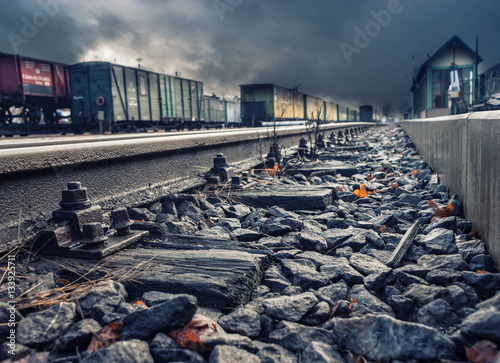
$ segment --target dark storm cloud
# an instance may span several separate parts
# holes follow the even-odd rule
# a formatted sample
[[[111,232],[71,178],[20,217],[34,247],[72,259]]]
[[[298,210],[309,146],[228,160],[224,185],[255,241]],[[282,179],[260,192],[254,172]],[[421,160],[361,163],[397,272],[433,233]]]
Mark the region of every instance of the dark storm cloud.
[[[0,18],[0,51],[11,53],[18,53],[23,55],[67,63],[77,61],[87,48],[93,46],[95,39],[75,18],[76,14],[67,13],[66,6],[62,4],[68,0],[59,2],[55,0],[53,4],[49,1],[15,0],[17,1],[3,1],[1,5]]]
[[[351,105],[370,104],[379,105],[389,102],[397,112],[407,102],[414,70],[445,43],[452,35],[457,34],[474,49],[476,32],[480,38],[480,53],[485,60],[483,69],[500,62],[500,49],[496,47],[499,30],[496,19],[500,6],[497,0],[472,1],[468,0],[385,0],[343,1],[311,0],[128,0],[88,1],[64,0],[17,0],[3,2],[0,17],[0,51],[14,52],[10,34],[23,35],[24,18],[34,23],[34,16],[52,3],[60,8],[48,17],[47,25],[39,26],[36,35],[17,45],[20,54],[64,62],[98,59],[132,65],[141,57],[143,66],[169,73],[180,72],[183,76],[205,81],[205,94],[237,95],[239,84],[258,82],[276,83],[288,87],[299,83],[303,92]],[[359,48],[355,43],[356,28],[372,33]],[[378,30],[374,21],[382,22]]]

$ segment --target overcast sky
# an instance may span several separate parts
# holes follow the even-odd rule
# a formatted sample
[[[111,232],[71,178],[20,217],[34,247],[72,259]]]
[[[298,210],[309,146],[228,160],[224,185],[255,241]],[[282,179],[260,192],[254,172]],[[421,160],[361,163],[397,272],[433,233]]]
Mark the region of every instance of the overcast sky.
[[[351,106],[366,104],[381,105],[387,101],[398,112],[408,99],[413,71],[455,34],[461,37],[471,48],[475,49],[475,35],[479,34],[479,53],[484,59],[480,72],[500,62],[500,24],[498,20],[500,1],[496,0],[284,0],[18,0],[0,0],[0,51],[67,63],[91,60],[111,61],[126,65],[137,65],[137,59],[142,58],[141,64],[149,69],[199,80],[205,82],[205,94],[232,96],[239,94],[239,85],[249,83],[274,83],[287,87],[300,84],[300,91]],[[355,39],[360,30],[369,35]]]

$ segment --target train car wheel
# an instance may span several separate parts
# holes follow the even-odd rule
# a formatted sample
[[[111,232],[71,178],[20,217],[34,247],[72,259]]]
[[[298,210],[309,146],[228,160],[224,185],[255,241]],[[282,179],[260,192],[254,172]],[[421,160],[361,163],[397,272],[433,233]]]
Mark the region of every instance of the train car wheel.
[[[24,105],[20,115],[23,120],[24,123],[27,124],[37,124],[36,113],[28,107]]]
[[[25,124],[29,123],[30,121],[30,114],[29,109],[25,106],[24,105],[20,114],[20,116]]]
[[[45,121],[47,125],[57,125],[59,124],[59,120],[57,114],[57,110],[53,107],[46,107],[44,108],[45,114],[44,112]]]
[[[12,121],[12,114],[9,107],[5,108],[0,108],[0,123],[3,124],[10,124]]]

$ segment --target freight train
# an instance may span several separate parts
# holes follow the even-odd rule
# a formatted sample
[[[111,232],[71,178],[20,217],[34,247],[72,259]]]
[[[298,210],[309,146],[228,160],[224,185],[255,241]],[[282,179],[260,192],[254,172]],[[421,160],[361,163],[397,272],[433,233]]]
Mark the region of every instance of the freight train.
[[[241,98],[228,99],[204,95],[203,82],[159,73],[142,68],[127,67],[107,62],[86,62],[69,65],[0,52],[0,136],[25,135],[35,133],[60,133],[107,132],[184,129],[252,126],[259,126],[265,120],[300,120],[325,122],[354,121],[358,119],[358,110],[348,108],[298,91],[268,84],[241,85]]]
[[[321,123],[343,122],[366,121],[374,121],[378,116],[378,112],[368,105],[362,106],[359,110],[351,108],[300,92],[296,89],[287,88],[268,83],[263,84],[252,84],[240,85],[241,93],[241,108],[243,124],[247,126],[260,126],[263,122],[266,126],[273,122],[278,122],[282,124],[290,124],[295,121],[301,121]]]
[[[174,76],[170,76],[139,68],[127,67],[107,62],[86,62],[72,65],[68,65],[4,53],[0,53],[0,135],[11,136],[17,134],[72,132],[76,133],[113,131],[111,132],[157,129],[181,129],[188,128],[241,126],[239,99],[222,99],[216,96],[205,96],[202,82]]]

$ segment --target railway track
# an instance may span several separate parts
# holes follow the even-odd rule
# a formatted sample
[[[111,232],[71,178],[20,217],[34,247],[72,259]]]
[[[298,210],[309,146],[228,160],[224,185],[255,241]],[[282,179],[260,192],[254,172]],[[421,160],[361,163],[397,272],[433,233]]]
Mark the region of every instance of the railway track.
[[[0,139],[0,150],[7,149],[25,148],[43,146],[52,146],[78,144],[113,141],[137,140],[144,139],[151,139],[184,136],[188,133],[176,131],[177,132],[139,133],[135,134],[93,135],[60,136],[54,135],[41,135],[34,137],[12,139],[10,138]],[[188,134],[193,136],[218,134],[233,133],[240,131],[245,131],[245,129],[227,129],[223,130],[208,130],[190,131]],[[258,129],[248,129],[251,130],[261,130],[265,132],[268,128],[262,128]]]
[[[123,327],[122,341],[102,349],[114,361],[123,346],[141,343],[142,352],[135,348],[129,356],[153,354],[156,360],[185,360],[186,351],[155,345],[163,337],[157,333],[188,324],[196,313],[214,318],[214,331],[199,336],[202,346],[217,349],[237,343],[240,355],[265,354],[273,361],[317,361],[318,351],[344,362],[357,354],[371,361],[463,361],[470,353],[487,345],[497,358],[497,330],[500,278],[483,242],[472,231],[473,225],[459,214],[462,205],[459,197],[448,195],[445,185],[439,184],[402,130],[386,128],[356,137],[353,142],[323,150],[317,163],[307,163],[279,180],[263,172],[255,177],[261,181],[259,187],[236,190],[207,188],[203,193],[171,195],[145,207],[116,210],[112,213],[112,230],[105,234],[100,221],[103,212],[91,203],[77,212],[62,210],[55,214],[65,219],[74,213],[70,224],[56,223],[26,244],[39,258],[24,260],[22,253],[17,257],[23,278],[17,289],[28,292],[14,303],[24,316],[16,327],[21,343],[41,349],[40,339],[62,341],[73,336],[75,327],[65,334],[66,325],[73,325],[76,306],[68,296],[76,288],[80,314],[96,326]],[[42,285],[65,295],[30,294],[29,287]],[[32,332],[47,331],[56,319],[64,323],[59,332],[46,337]],[[334,162],[344,160],[355,169],[354,174],[339,171]],[[44,310],[31,312],[28,308],[48,306],[40,295],[58,304]],[[311,204],[306,201],[307,189],[324,197]],[[76,193],[80,186],[72,183],[67,187]],[[135,308],[134,300],[139,298],[144,306]],[[318,168],[324,168],[329,172],[318,177]],[[231,194],[231,199],[221,199],[219,193]],[[203,322],[209,318],[199,315],[193,319]],[[69,353],[54,353],[68,360]],[[61,345],[69,352],[78,348]],[[262,343],[263,336],[274,345]],[[269,324],[265,321],[282,321],[278,324]],[[88,224],[90,214],[96,219]],[[131,227],[129,218],[136,220]]]
[[[157,134],[112,135],[103,137],[81,137],[41,140],[28,140],[0,143],[0,208],[3,212],[0,216],[0,229],[3,246],[17,239],[18,227],[24,223],[48,220],[53,210],[57,209],[61,191],[69,181],[79,181],[88,189],[93,201],[106,209],[143,204],[157,200],[162,196],[203,185],[206,181],[204,175],[213,165],[213,158],[220,153],[226,155],[228,162],[236,170],[244,170],[259,164],[268,153],[271,145],[277,140],[284,150],[296,148],[301,138],[311,132],[303,126],[289,126],[276,129],[268,128]],[[322,125],[321,132],[327,136],[332,132],[356,132],[375,124],[362,122]]]

